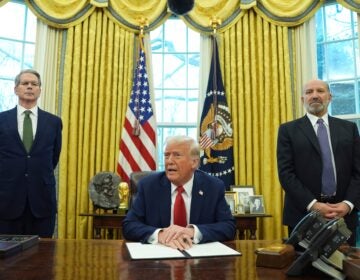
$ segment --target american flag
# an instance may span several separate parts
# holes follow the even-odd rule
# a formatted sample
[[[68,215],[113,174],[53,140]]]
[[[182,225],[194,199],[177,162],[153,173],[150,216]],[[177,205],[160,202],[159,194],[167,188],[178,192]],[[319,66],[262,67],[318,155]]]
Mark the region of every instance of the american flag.
[[[130,174],[135,171],[156,170],[156,123],[151,104],[151,96],[149,88],[148,78],[146,68],[146,58],[144,50],[140,47],[139,59],[138,59],[133,81],[132,90],[123,128],[119,148],[120,149],[117,170],[122,180],[129,183]]]

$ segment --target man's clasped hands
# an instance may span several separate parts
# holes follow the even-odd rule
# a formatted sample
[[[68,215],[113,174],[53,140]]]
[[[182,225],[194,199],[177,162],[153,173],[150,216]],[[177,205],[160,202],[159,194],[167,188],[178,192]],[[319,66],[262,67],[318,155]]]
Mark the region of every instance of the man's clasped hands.
[[[164,228],[159,232],[158,239],[159,243],[164,245],[175,249],[184,250],[188,249],[192,246],[193,242],[194,232],[194,228],[190,226],[188,227],[183,227],[176,225],[170,225],[169,227],[165,228]]]

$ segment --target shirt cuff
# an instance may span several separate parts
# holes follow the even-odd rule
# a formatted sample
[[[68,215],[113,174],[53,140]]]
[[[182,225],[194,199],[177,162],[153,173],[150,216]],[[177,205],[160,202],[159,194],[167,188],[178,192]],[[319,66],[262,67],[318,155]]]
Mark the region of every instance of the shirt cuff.
[[[200,243],[200,242],[202,239],[202,234],[196,225],[190,224],[187,226],[190,227],[194,228],[194,232],[193,243],[196,244]]]
[[[163,229],[156,229],[153,234],[149,237],[147,241],[149,242],[147,243],[154,244],[158,244],[158,236],[159,232]]]
[[[354,207],[354,204],[347,200],[342,201],[347,204],[350,208],[350,211],[347,213],[350,214],[351,213]]]
[[[307,211],[310,212],[312,207],[317,201],[315,198],[314,200],[313,200],[309,203],[307,207]]]

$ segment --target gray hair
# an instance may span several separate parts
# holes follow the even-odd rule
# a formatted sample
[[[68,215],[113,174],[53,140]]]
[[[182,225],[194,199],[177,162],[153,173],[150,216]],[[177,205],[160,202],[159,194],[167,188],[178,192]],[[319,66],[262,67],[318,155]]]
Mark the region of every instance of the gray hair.
[[[27,73],[32,74],[36,76],[38,80],[39,86],[41,86],[41,79],[40,75],[36,70],[30,69],[25,69],[21,71],[15,78],[15,86],[18,86],[20,83],[21,75],[25,74]]]
[[[188,136],[180,135],[176,135],[178,136],[169,136],[165,141],[165,147],[169,144],[174,144],[172,143],[179,144],[187,144],[189,147],[190,151],[190,155],[193,157],[200,158],[200,148],[199,143],[192,138]]]

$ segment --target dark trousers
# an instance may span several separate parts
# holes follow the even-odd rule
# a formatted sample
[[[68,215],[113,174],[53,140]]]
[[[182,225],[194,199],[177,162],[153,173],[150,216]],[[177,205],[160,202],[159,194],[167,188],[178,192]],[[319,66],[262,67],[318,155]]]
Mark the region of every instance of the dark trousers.
[[[37,235],[43,238],[52,238],[54,230],[55,224],[55,218],[56,214],[55,213],[48,217],[40,218],[35,217],[32,213],[29,203],[27,201],[23,214],[18,218],[11,220],[0,219],[0,234],[25,235]]]

